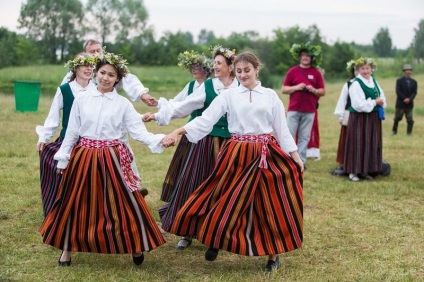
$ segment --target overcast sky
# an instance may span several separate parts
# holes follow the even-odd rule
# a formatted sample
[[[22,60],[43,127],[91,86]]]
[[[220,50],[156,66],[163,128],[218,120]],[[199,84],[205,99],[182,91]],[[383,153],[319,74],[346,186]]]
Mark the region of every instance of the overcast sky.
[[[327,43],[332,44],[338,40],[349,43],[353,41],[359,44],[372,44],[372,39],[382,27],[388,28],[394,46],[401,49],[407,48],[414,38],[414,28],[418,27],[419,20],[424,19],[424,0],[358,0],[354,1],[334,0],[293,0],[289,1],[281,0],[217,0],[209,1],[187,0],[144,0],[144,4],[149,13],[149,25],[154,26],[157,38],[165,31],[191,31],[196,41],[200,30],[205,29],[213,31],[216,36],[222,36],[226,37],[233,32],[256,31],[263,37],[272,38],[274,29],[280,28],[284,29],[298,25],[304,29],[316,23]],[[17,28],[17,21],[23,0],[0,0],[0,25],[14,31],[19,32]]]

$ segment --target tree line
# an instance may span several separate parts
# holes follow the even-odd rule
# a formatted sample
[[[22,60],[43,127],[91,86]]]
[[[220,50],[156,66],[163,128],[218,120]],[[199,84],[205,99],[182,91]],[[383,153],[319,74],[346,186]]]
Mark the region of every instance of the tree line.
[[[401,50],[393,48],[389,30],[382,26],[373,39],[372,44],[366,45],[338,41],[333,44],[326,43],[317,25],[312,25],[304,29],[295,26],[284,29],[278,28],[273,31],[273,38],[261,38],[256,31],[234,32],[227,37],[216,37],[212,30],[203,29],[196,37],[188,31],[165,32],[159,39],[155,39],[153,26],[147,25],[148,13],[141,0],[88,0],[85,6],[80,0],[29,0],[22,4],[18,21],[21,33],[16,33],[0,27],[0,67],[36,64],[55,64],[62,63],[81,52],[84,38],[99,38],[108,51],[122,54],[133,65],[158,66],[176,65],[178,54],[185,50],[194,50],[207,53],[209,46],[219,44],[239,51],[250,50],[256,53],[263,63],[262,76],[285,73],[289,67],[296,63],[291,56],[289,51],[293,43],[309,42],[321,45],[323,52],[323,63],[320,67],[325,70],[326,78],[345,77],[346,62],[358,56],[370,56],[382,58],[395,58],[400,66],[404,62],[421,63],[424,53],[424,19],[420,21],[415,29],[415,36],[407,49]]]

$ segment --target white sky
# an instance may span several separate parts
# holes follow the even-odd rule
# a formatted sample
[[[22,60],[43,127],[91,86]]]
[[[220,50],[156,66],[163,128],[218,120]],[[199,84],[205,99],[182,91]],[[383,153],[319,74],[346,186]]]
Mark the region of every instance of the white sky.
[[[280,28],[284,29],[298,25],[303,29],[316,24],[326,42],[332,44],[338,40],[349,43],[353,41],[359,44],[372,44],[372,39],[382,27],[388,28],[394,46],[403,49],[408,47],[414,38],[414,28],[418,27],[419,20],[424,19],[424,0],[358,0],[354,1],[334,0],[216,0],[209,1],[189,0],[143,0],[144,4],[149,13],[149,25],[153,26],[157,37],[161,36],[164,31],[190,31],[196,41],[200,30],[205,29],[213,31],[216,36],[222,36],[226,37],[233,32],[242,32],[250,30],[257,31],[261,37],[267,37],[272,38],[274,29]],[[0,0],[0,25],[14,31],[19,32],[17,25],[20,9],[23,0]]]

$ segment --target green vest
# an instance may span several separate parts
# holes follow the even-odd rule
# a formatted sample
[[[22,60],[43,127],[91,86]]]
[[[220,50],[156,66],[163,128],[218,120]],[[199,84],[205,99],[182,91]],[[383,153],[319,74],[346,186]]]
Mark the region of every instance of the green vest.
[[[204,82],[206,97],[204,105],[204,107],[200,109],[193,111],[189,120],[190,121],[199,116],[201,116],[204,110],[209,107],[209,106],[217,95],[213,87],[212,79],[208,79],[204,81]],[[230,138],[231,136],[230,132],[228,130],[228,124],[226,114],[220,118],[218,122],[214,125],[212,130],[208,135],[212,136],[216,136],[226,138]],[[189,95],[191,94],[189,91]],[[193,84],[194,86],[194,81]],[[190,92],[190,87],[189,90]]]
[[[70,87],[69,83],[65,83],[60,86],[60,88],[63,98],[63,104],[62,125],[62,129],[60,133],[60,137],[64,138],[65,136],[68,124],[70,113],[74,99],[74,96]]]
[[[380,92],[376,81],[375,81],[374,77],[372,77],[374,84],[374,88],[371,88],[365,85],[361,79],[357,78],[355,78],[355,82],[356,80],[360,85],[365,95],[365,99],[372,98],[370,99],[375,99],[379,97],[380,96]],[[351,106],[350,105],[349,110],[351,112],[358,112]],[[378,106],[375,106],[372,111],[373,112],[379,111],[378,110]]]

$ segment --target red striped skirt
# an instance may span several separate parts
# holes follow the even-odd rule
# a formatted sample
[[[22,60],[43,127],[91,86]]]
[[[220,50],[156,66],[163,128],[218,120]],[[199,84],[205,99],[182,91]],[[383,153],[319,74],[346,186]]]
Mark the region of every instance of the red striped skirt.
[[[120,164],[120,155],[117,146],[98,148],[84,148],[79,145],[74,148],[67,168],[64,172],[53,207],[46,217],[40,229],[44,242],[57,248],[74,252],[115,253],[137,253],[151,250],[165,243],[164,239],[142,195],[137,192],[130,192],[126,184]]]
[[[217,156],[226,139],[220,137],[206,136],[197,143],[190,143],[184,134],[177,147],[168,169],[163,186],[161,200],[169,203],[159,208],[159,212],[161,219],[162,227],[165,231],[169,232],[176,215],[180,208],[184,205],[191,193],[195,191],[212,172],[215,165]]]
[[[378,112],[373,112],[369,113],[350,113],[346,136],[344,159],[344,170],[346,173],[365,174],[382,171],[382,132],[381,121],[378,116]]]
[[[183,236],[187,235],[196,237],[201,242],[207,246],[221,249],[237,254],[249,256],[260,256],[287,252],[301,247],[303,236],[303,190],[302,186],[303,178],[300,168],[289,156],[282,151],[275,139],[271,137],[265,152],[265,160],[268,168],[259,167],[263,159],[263,142],[229,140],[224,146],[219,155],[214,170],[211,175],[189,198],[177,215],[171,229],[171,233]]]
[[[56,141],[46,144],[40,154],[40,175],[41,193],[43,209],[44,217],[48,214],[55,200],[57,191],[59,186],[62,174],[56,174],[57,166],[57,162],[54,158],[54,156],[59,149],[62,143],[63,139],[59,137]]]

